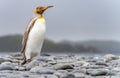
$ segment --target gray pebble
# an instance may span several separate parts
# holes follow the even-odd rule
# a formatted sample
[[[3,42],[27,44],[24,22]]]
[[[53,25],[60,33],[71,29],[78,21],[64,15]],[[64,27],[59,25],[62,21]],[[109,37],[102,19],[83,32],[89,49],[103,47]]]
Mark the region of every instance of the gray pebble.
[[[46,74],[53,74],[55,71],[53,68],[45,67],[42,68],[38,66],[37,66],[33,68],[29,71],[33,73]]]
[[[15,69],[15,65],[9,62],[2,62],[4,63],[0,64],[0,70],[14,70]]]
[[[88,69],[87,72],[87,74],[94,76],[97,76],[106,75],[110,72],[109,71],[108,69]]]
[[[75,77],[76,78],[85,78],[85,74],[81,73],[74,73]]]
[[[57,70],[63,70],[70,69],[74,69],[74,66],[70,64],[66,64],[62,63],[60,64],[53,65],[55,66],[53,67]]]

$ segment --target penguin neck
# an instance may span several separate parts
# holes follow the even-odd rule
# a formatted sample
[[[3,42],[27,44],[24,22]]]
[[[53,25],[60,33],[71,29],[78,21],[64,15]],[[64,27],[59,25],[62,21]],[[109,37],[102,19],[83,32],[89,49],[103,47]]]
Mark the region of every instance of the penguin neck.
[[[43,15],[40,15],[38,19],[43,22],[45,22],[45,19]]]

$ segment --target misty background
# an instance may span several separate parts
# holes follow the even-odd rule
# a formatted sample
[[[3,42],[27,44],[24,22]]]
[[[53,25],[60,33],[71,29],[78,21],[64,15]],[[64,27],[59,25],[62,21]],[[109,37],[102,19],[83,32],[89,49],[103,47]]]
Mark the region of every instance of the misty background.
[[[11,44],[15,45],[14,39],[12,39],[13,43],[6,42],[9,41],[8,35],[10,38],[15,38],[15,40],[18,40],[16,45],[19,43],[17,51],[21,50],[20,49],[20,44],[22,36],[24,32],[25,28],[28,24],[31,17],[34,16],[34,11],[33,13],[34,8],[38,6],[52,5],[55,7],[50,9],[45,12],[44,17],[46,18],[47,24],[47,29],[46,36],[47,40],[50,39],[51,44],[54,43],[53,47],[50,47],[51,45],[46,44],[46,46],[53,49],[56,44],[57,45],[66,46],[72,46],[64,49],[66,50],[74,47],[74,49],[69,51],[95,51],[95,52],[99,51],[114,52],[118,52],[120,51],[119,47],[120,47],[120,9],[119,10],[120,4],[120,0],[58,0],[17,0],[0,0],[0,33],[1,39],[5,40],[7,36],[8,39],[5,41],[0,40],[1,47],[0,49],[1,51],[5,51],[12,49],[9,47],[11,46],[8,46],[10,49],[8,49],[8,48],[4,50],[3,48],[7,48],[5,47],[10,44],[11,45]],[[59,47],[59,51],[62,51],[64,48]],[[47,48],[45,48],[44,50],[51,51]],[[15,51],[16,47],[10,51]],[[21,34],[19,35],[15,36],[17,35],[15,34]],[[19,40],[18,38],[20,35]],[[9,35],[11,35],[13,36],[9,36]]]

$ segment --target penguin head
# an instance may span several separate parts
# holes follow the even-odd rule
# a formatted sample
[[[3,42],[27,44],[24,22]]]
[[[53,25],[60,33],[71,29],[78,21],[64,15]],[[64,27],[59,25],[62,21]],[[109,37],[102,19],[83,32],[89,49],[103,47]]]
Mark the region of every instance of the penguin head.
[[[42,15],[46,9],[47,10],[49,8],[54,7],[52,6],[39,6],[37,7],[36,7],[34,11],[36,15],[37,14]]]

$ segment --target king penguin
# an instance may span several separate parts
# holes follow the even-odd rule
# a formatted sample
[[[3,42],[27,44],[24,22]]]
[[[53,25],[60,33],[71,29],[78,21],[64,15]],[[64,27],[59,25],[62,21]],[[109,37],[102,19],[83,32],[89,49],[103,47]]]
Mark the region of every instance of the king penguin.
[[[40,54],[44,40],[46,29],[46,24],[45,20],[43,16],[44,11],[48,9],[49,8],[54,7],[52,6],[37,6],[39,7],[35,8],[34,12],[39,16],[37,17],[32,18],[30,22],[26,28],[23,38],[22,43],[22,47],[21,52],[24,56],[24,59],[22,63],[20,64],[23,65],[28,62],[29,64],[30,60],[31,62],[33,58],[39,55],[40,55]]]

